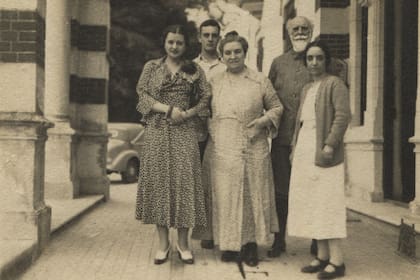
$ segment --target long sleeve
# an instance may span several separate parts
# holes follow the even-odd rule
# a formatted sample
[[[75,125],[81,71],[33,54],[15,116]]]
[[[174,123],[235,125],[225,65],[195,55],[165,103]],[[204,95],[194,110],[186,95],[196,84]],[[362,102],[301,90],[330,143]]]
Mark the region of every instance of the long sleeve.
[[[265,114],[270,120],[272,124],[270,127],[270,134],[274,139],[277,135],[280,122],[281,116],[283,112],[283,106],[280,101],[271,83],[268,79],[264,79],[263,88],[264,92],[263,97],[264,109],[266,110]]]
[[[334,118],[328,135],[325,141],[325,144],[335,147],[342,141],[350,119],[350,115],[349,96],[348,90],[344,83],[337,79],[337,81],[332,87],[332,101],[334,108]]]
[[[276,60],[273,60],[272,64],[271,64],[269,72],[268,77],[272,84],[274,84],[276,80],[277,76],[276,64],[277,64]]]
[[[137,109],[143,116],[149,114],[151,110],[153,105],[158,102],[150,95],[150,90],[148,87],[148,83],[151,78],[152,78],[153,72],[153,65],[151,62],[147,62],[144,66],[143,70],[141,74],[136,87],[136,91],[139,97],[139,99],[138,103],[136,107]]]

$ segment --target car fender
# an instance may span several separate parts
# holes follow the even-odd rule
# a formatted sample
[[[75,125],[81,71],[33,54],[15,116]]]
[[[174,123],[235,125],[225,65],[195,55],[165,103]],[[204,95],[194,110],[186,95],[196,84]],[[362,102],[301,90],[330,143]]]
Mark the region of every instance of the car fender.
[[[134,157],[138,159],[139,159],[139,155],[137,151],[133,150],[125,150],[116,156],[114,160],[108,165],[107,169],[114,171],[119,171],[117,172],[125,171],[125,169],[129,160],[130,159]]]

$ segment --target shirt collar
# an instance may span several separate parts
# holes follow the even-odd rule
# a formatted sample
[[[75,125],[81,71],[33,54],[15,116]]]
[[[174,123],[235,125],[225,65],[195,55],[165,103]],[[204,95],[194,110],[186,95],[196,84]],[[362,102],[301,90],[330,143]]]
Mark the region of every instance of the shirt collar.
[[[203,54],[199,54],[198,59],[203,62],[211,65],[211,66],[221,63],[221,59],[219,56],[217,60],[210,61],[206,59],[201,55]]]

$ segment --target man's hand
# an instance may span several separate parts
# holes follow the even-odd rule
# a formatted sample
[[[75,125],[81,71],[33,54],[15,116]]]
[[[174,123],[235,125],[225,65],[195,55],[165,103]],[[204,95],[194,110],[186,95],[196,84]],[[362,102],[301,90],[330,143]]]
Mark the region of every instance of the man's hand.
[[[325,159],[330,160],[332,160],[333,156],[334,148],[328,145],[325,145],[322,151],[322,155]]]

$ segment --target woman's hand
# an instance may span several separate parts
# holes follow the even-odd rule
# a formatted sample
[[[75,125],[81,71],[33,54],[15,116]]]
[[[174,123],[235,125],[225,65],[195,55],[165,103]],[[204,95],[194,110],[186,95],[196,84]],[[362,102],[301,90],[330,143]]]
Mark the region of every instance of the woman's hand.
[[[185,121],[186,117],[186,112],[177,107],[174,107],[170,116],[170,120],[171,124],[179,124]]]
[[[267,124],[267,117],[263,116],[252,121],[247,125],[248,131],[248,136],[251,142],[252,143],[260,134],[266,130]]]
[[[332,160],[333,158],[333,156],[334,148],[328,145],[325,145],[322,151],[322,156],[327,160]]]

